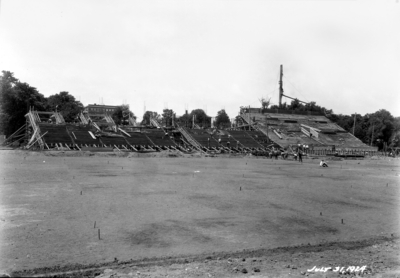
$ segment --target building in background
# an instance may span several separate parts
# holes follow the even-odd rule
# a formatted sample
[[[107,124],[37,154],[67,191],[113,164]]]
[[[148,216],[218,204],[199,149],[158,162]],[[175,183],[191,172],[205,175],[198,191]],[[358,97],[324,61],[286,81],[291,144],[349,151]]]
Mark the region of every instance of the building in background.
[[[84,113],[87,113],[90,117],[95,116],[101,116],[106,114],[111,115],[112,115],[115,110],[116,110],[118,106],[105,105],[97,104],[90,104],[85,107]]]

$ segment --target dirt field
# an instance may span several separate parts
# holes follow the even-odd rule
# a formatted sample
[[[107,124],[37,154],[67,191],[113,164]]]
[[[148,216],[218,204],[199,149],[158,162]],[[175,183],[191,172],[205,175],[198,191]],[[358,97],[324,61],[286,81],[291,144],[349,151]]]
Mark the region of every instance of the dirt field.
[[[400,229],[399,212],[400,160],[389,159],[340,161],[329,161],[329,168],[318,168],[318,160],[305,159],[303,164],[298,162],[250,157],[168,157],[176,154],[151,155],[123,154],[104,154],[75,156],[71,153],[42,153],[1,150],[0,155],[0,205],[0,273],[48,267],[54,271],[58,266],[93,265],[141,260],[145,258],[178,257],[203,258],[210,254],[209,260],[218,261],[213,252],[221,252],[223,258],[243,249],[260,250],[269,250],[276,247],[305,245],[320,246],[329,246],[328,242],[354,242],[383,236],[397,238]],[[390,243],[393,252],[379,250],[391,258],[398,255],[395,242]],[[221,263],[219,276],[230,277],[235,273],[225,273]],[[312,268],[314,262],[306,262],[303,269]]]

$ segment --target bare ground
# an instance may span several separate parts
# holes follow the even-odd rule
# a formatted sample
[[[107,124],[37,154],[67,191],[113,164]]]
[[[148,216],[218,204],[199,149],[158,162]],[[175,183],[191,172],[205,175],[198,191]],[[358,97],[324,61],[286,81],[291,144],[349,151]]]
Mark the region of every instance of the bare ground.
[[[398,275],[398,263],[399,199],[399,160],[331,161],[328,169],[318,168],[318,161],[309,159],[302,164],[293,161],[273,160],[250,157],[202,157],[175,153],[151,154],[49,152],[45,153],[1,151],[1,208],[0,215],[1,247],[0,268],[3,272],[27,275],[53,273],[87,269],[77,275],[132,276],[171,277],[227,277],[246,275],[269,277],[293,275],[339,275],[334,271],[321,274],[312,274],[306,270],[314,267],[367,265],[369,275]],[[103,269],[109,266],[113,271]],[[71,272],[70,277],[78,274]]]

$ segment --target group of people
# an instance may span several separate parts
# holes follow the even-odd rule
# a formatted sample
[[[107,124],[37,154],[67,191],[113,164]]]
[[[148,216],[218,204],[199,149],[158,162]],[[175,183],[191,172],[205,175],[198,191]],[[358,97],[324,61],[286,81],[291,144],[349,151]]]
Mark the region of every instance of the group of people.
[[[294,160],[298,160],[301,164],[303,161],[303,157],[304,153],[303,151],[309,148],[307,147],[309,146],[298,144],[296,151],[294,153]],[[320,162],[320,167],[328,167],[328,165],[327,163],[323,158]],[[282,156],[284,159],[287,158],[288,154],[286,151],[282,153]],[[274,152],[274,148],[273,151],[271,152]]]

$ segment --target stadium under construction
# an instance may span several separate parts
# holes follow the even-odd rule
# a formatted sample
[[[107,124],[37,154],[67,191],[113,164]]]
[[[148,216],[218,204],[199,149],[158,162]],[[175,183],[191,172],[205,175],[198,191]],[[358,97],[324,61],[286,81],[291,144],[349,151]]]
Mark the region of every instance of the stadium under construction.
[[[374,154],[378,148],[368,146],[336,124],[331,122],[327,117],[314,112],[294,113],[286,110],[253,108],[247,107],[240,110],[240,121],[233,127],[222,130],[214,128],[204,129],[200,127],[188,128],[175,123],[171,126],[164,126],[154,119],[150,120],[152,126],[139,126],[133,119],[129,119],[129,125],[117,126],[110,115],[105,113],[102,117],[91,118],[88,114],[80,113],[80,123],[66,123],[59,112],[43,112],[31,110],[26,115],[26,124],[5,140],[4,145],[19,146],[31,150],[68,150],[91,151],[121,151],[144,152],[171,150],[184,152],[217,153],[251,153],[257,155],[281,155],[285,157],[296,154],[300,149],[303,153],[314,155],[361,156]]]
[[[94,113],[87,111],[81,112],[79,116],[79,123],[66,123],[62,115],[58,112],[42,112],[31,109],[26,115],[26,124],[5,140],[3,145],[22,147],[31,150],[55,150],[104,151],[120,151],[147,152],[167,150],[172,150],[184,152],[217,153],[251,153],[255,155],[281,156],[285,158],[291,155],[295,156],[300,151],[305,154],[312,155],[329,155],[353,157],[362,157],[366,155],[372,155],[377,152],[377,148],[366,145],[356,137],[328,119],[325,115],[315,111],[298,112],[282,109],[273,109],[241,107],[235,125],[221,130],[216,128],[202,128],[195,124],[188,127],[173,121],[171,126],[162,125],[157,119],[151,118],[149,126],[138,125],[133,118],[128,117],[128,125],[118,126],[111,117],[112,106],[105,106],[105,109],[94,108]],[[279,108],[283,97],[292,98],[283,94],[282,77],[283,73],[281,65],[279,87]]]

